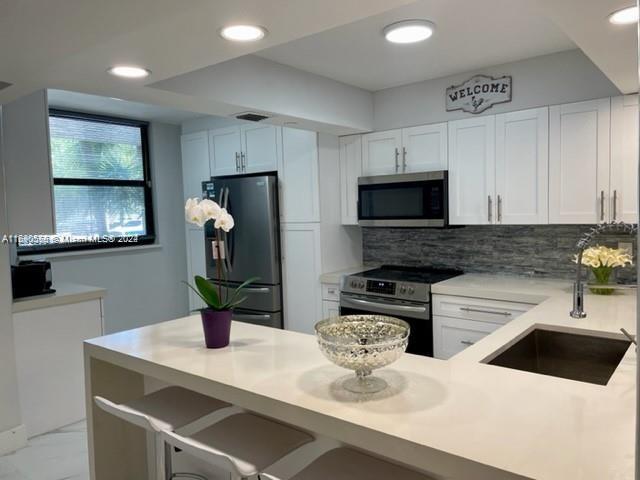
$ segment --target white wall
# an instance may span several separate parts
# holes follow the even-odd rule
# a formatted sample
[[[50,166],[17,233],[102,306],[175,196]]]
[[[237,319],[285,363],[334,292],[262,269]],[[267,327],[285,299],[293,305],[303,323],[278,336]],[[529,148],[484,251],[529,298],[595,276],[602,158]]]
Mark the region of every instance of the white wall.
[[[492,114],[529,108],[620,95],[619,91],[597,67],[578,49],[532,58],[521,61],[393,88],[382,90],[374,93],[374,126],[376,131],[453,120],[473,116],[460,111],[445,112],[445,91],[449,86],[462,83],[475,74],[481,73],[496,76],[509,75],[513,76],[513,102],[496,105],[484,114]]]
[[[72,282],[103,287],[107,289],[105,304],[106,327],[107,333],[128,329],[181,317],[188,313],[188,303],[186,287],[180,282],[187,279],[185,235],[184,230],[180,146],[180,126],[152,123],[149,131],[150,139],[150,151],[156,219],[156,231],[161,248],[129,252],[51,258],[54,287],[56,281]]]
[[[0,433],[18,426],[21,422],[18,393],[14,345],[12,314],[12,301],[10,277],[9,245],[0,243]],[[3,164],[0,157],[0,236],[9,230],[6,216],[4,172]],[[2,128],[0,114],[0,146]]]
[[[188,134],[202,131],[228,127],[234,125],[240,124],[245,122],[233,118],[214,116],[205,116],[187,120],[182,123],[182,134]]]
[[[251,55],[247,55],[153,84],[155,88],[238,106],[237,113],[246,110],[260,110],[273,113],[297,121],[302,128],[336,134],[345,134],[371,130],[373,109],[372,94],[368,91],[317,75]]]

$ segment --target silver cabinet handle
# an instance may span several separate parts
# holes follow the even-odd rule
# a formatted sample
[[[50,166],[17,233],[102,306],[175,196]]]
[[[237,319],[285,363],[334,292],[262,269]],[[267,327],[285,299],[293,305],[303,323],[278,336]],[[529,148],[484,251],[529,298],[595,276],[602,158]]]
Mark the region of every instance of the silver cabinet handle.
[[[461,340],[460,343],[464,345],[470,346],[475,344],[476,343],[471,341],[465,340]]]
[[[477,313],[481,313],[497,315],[506,316],[512,316],[512,312],[502,311],[494,311],[481,309],[477,309],[468,307],[460,307],[461,311]]]
[[[488,201],[487,205],[488,213],[487,217],[488,219],[488,223],[492,223],[492,200],[491,195],[488,195]]]
[[[248,321],[255,320],[268,320],[272,317],[271,316],[267,314],[244,314],[234,313],[232,317],[235,320],[244,320]]]
[[[243,290],[248,293],[260,293],[262,294],[271,292],[269,291],[271,290],[267,287],[245,287]]]
[[[398,172],[399,168],[399,152],[398,148],[395,148],[395,171]]]
[[[600,220],[603,221],[605,220],[604,203],[604,191],[602,190],[600,194],[600,208],[601,212],[600,216]]]
[[[498,195],[497,198],[497,219],[498,223],[501,223],[502,221],[502,200],[501,195]]]
[[[616,221],[617,219],[617,190],[614,190],[613,193],[613,207],[612,211],[613,221]]]
[[[327,292],[330,294],[336,294],[336,289],[334,288],[328,288]]]
[[[237,151],[235,154],[236,170],[236,172],[239,172],[240,170],[240,161],[239,154]]]
[[[365,300],[350,298],[349,297],[348,302],[352,302],[358,304],[368,306],[377,307],[400,312],[411,312],[422,313],[426,312],[426,307],[417,307],[401,305],[397,305],[375,302]]]
[[[403,172],[407,171],[406,170],[407,164],[406,160],[407,152],[405,147],[402,148],[403,158]]]

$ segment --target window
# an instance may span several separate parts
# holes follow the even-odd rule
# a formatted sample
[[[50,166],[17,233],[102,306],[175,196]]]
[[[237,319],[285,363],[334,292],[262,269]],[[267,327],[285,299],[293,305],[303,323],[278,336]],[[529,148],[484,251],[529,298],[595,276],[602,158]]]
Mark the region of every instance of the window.
[[[32,252],[92,248],[109,248],[152,243],[155,238],[149,169],[148,142],[148,124],[144,122],[98,116],[51,109],[49,119],[56,235],[66,237],[72,237],[80,241],[68,243],[38,240],[20,243],[21,250]]]

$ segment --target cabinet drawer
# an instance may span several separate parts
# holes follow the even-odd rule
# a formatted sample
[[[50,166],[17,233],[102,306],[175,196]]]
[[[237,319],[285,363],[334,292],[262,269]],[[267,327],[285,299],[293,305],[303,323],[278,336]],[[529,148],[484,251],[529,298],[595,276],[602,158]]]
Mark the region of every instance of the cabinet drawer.
[[[436,358],[443,359],[447,359],[479,341],[489,334],[498,329],[501,325],[494,323],[482,321],[458,319],[438,316],[434,316],[434,354]]]
[[[331,318],[339,316],[339,304],[338,302],[323,300],[322,304],[323,308],[323,319]]]
[[[534,304],[511,302],[498,301],[485,299],[444,295],[433,295],[433,314],[437,316],[442,316],[462,319],[477,320],[503,325],[523,314],[535,306]]]
[[[323,300],[335,301],[339,301],[339,296],[340,290],[338,284],[322,284],[322,296]]]

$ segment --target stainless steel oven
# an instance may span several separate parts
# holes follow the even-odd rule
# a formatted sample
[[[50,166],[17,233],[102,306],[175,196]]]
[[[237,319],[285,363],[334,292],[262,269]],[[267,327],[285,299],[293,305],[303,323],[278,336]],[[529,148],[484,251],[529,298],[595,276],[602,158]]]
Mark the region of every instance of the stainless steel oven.
[[[418,302],[351,293],[342,292],[340,296],[340,315],[363,314],[378,314],[391,316],[406,321],[410,326],[409,342],[407,352],[427,356],[433,356],[433,327],[429,303]]]
[[[358,178],[358,222],[360,226],[423,227],[444,227],[448,225],[448,175],[446,171],[428,172],[362,177]]]

